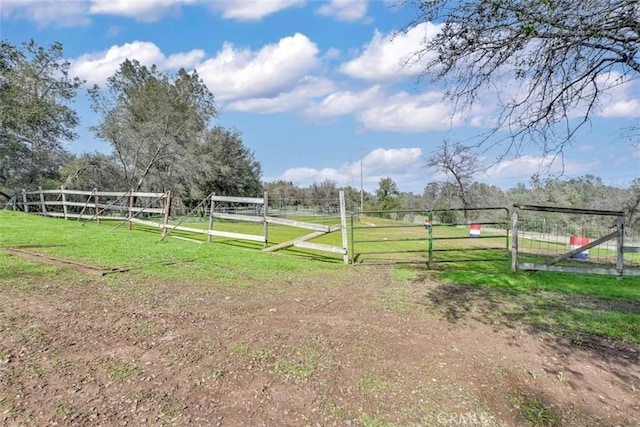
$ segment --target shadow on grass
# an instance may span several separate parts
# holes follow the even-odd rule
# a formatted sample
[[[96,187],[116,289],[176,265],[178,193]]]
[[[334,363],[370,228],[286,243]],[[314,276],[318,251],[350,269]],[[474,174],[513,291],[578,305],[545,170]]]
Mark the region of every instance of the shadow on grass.
[[[615,364],[623,368],[637,365],[640,361],[640,304],[632,301],[605,299],[593,296],[569,294],[537,290],[526,292],[518,290],[475,285],[438,283],[420,296],[420,303],[439,314],[450,323],[456,324],[471,320],[494,326],[499,325],[510,328],[523,327],[534,334],[548,333],[555,338],[551,340],[543,340],[544,344],[560,354],[567,354],[579,350],[586,351],[602,361]],[[614,372],[620,379],[629,383],[634,383],[634,378],[623,369]],[[423,281],[424,277],[415,280]]]

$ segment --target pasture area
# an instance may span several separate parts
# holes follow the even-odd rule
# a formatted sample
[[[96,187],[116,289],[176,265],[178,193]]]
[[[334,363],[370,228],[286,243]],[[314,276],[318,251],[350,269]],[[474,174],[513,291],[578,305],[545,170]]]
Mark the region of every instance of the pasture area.
[[[134,226],[132,231],[105,222],[100,225],[0,211],[0,421],[6,425],[55,425],[350,426],[631,426],[640,425],[640,279],[544,272],[510,274],[508,258],[476,263],[448,262],[426,268],[424,264],[360,263],[344,266],[340,256],[293,248],[262,254],[260,244],[215,238],[212,244],[199,244],[169,237],[160,242],[158,230]],[[275,242],[305,234],[271,226],[268,239]],[[330,245],[339,232],[322,237]],[[375,251],[376,242],[362,246]]]

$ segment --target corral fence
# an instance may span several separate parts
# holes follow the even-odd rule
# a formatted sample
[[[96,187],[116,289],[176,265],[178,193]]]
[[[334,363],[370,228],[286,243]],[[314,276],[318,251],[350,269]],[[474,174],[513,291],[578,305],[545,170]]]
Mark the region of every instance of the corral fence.
[[[129,224],[139,217],[161,217],[166,225],[170,213],[171,197],[170,193],[140,192],[130,190],[125,192],[99,191],[95,188],[91,191],[74,190],[62,188],[56,189],[29,191],[23,190],[21,194],[13,196],[9,203],[13,209],[45,216],[81,220],[112,220],[129,221]]]
[[[447,262],[467,262],[509,259],[509,209],[502,207],[481,207],[483,208],[419,210],[368,211],[352,213],[350,221],[351,227],[350,252],[351,262],[424,262],[428,263]]]
[[[339,223],[325,224],[304,220],[295,220],[278,216],[278,210],[270,211],[268,201],[268,192],[260,198],[227,196],[211,194],[204,199],[193,209],[174,223],[163,226],[167,231],[163,233],[162,240],[174,231],[182,232],[182,235],[174,235],[173,237],[202,243],[198,240],[187,236],[183,233],[205,234],[209,243],[215,238],[220,238],[236,240],[245,240],[262,243],[264,252],[271,252],[290,247],[333,253],[342,255],[344,264],[348,263],[348,249],[346,216],[344,192],[339,191]],[[304,234],[275,244],[270,244],[269,231],[272,226],[280,226],[311,231],[311,233]],[[311,240],[339,231],[341,232],[341,245],[313,242]],[[206,228],[187,224],[193,224],[198,216],[197,212],[204,213],[208,219]],[[151,221],[139,220],[135,222],[146,225],[160,227],[156,222],[155,226]]]
[[[617,275],[640,275],[640,230],[626,229],[624,212],[527,205],[514,205],[513,211],[503,207],[456,209],[432,209],[353,212],[347,225],[344,192],[339,192],[339,201],[324,204],[316,208],[299,205],[269,207],[267,192],[261,197],[239,197],[211,194],[189,210],[168,192],[160,193],[128,191],[81,191],[62,188],[56,189],[25,191],[13,196],[6,207],[21,211],[45,216],[88,221],[115,220],[131,229],[133,224],[162,230],[160,240],[171,237],[200,243],[218,241],[248,241],[258,243],[264,252],[273,252],[287,247],[338,254],[345,263],[380,262],[405,262],[432,263],[510,260],[512,271],[555,271]]]
[[[194,235],[206,235],[209,243],[217,239],[248,241],[261,243],[265,253],[292,247],[342,255],[343,262],[348,263],[347,225],[344,194],[341,190],[335,207],[324,207],[320,216],[304,206],[287,212],[281,207],[270,210],[268,204],[268,193],[264,193],[263,197],[239,197],[210,194],[194,207],[186,211],[184,205],[174,211],[183,211],[180,217],[172,216],[172,198],[170,192],[162,193],[138,192],[131,190],[126,192],[86,191],[72,190],[61,187],[60,189],[29,191],[23,190],[21,194],[13,197],[10,202],[12,209],[45,216],[89,221],[112,220],[121,222],[115,228],[126,223],[130,230],[133,224],[148,228],[162,229],[160,240],[169,237],[201,243]],[[269,228],[283,226],[289,229],[286,240],[275,241],[269,239]],[[340,245],[313,241],[314,239],[341,231]],[[295,212],[298,219],[287,218],[284,214]],[[309,230],[309,234],[295,233],[291,229]],[[319,223],[317,219],[328,219],[329,223]]]
[[[625,230],[624,212],[527,205],[514,205],[512,216],[512,271],[554,271],[622,276],[640,275],[640,270],[628,267],[640,267],[640,247],[624,243],[632,238],[638,238]]]

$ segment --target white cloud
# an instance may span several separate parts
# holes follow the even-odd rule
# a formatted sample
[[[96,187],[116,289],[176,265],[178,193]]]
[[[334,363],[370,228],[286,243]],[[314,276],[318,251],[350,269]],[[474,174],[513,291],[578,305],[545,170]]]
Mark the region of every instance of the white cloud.
[[[372,104],[375,99],[381,96],[381,87],[377,85],[360,92],[345,91],[332,93],[324,98],[320,103],[310,108],[307,113],[314,116],[329,117],[350,114],[359,111],[365,107]]]
[[[317,13],[326,16],[331,16],[342,21],[356,21],[365,17],[367,10],[367,6],[368,0],[331,0],[325,4],[324,4],[317,9]]]
[[[258,52],[245,49],[236,49],[231,43],[225,43],[222,49],[212,58],[205,59],[205,51],[196,49],[167,56],[152,42],[135,41],[121,45],[115,45],[105,51],[85,54],[70,61],[72,74],[86,80],[90,84],[103,84],[118,68],[125,59],[135,59],[144,65],[157,65],[160,70],[170,70],[179,68],[196,69],[209,88],[219,101],[252,100],[235,104],[234,109],[246,111],[255,111],[264,106],[266,112],[285,111],[284,103],[296,101],[289,109],[309,103],[315,97],[323,96],[335,89],[328,79],[307,77],[307,73],[320,62],[316,45],[305,36],[299,33],[292,36],[283,38],[276,43],[263,46]]]
[[[89,25],[91,15],[103,15],[122,16],[144,22],[154,22],[171,13],[179,13],[183,6],[191,6],[204,5],[215,11],[221,12],[223,18],[234,19],[244,21],[254,21],[287,8],[304,4],[305,0],[263,0],[259,1],[241,0],[139,0],[1,0],[0,15],[3,19],[22,19],[34,21],[42,26],[53,25],[61,27],[84,25]]]
[[[412,148],[386,149],[378,148],[369,153],[363,160],[363,167],[367,169],[370,174],[378,175],[395,174],[399,173],[418,162],[422,162],[423,153],[420,148]]]
[[[340,185],[348,180],[348,176],[333,168],[316,169],[305,167],[300,167],[296,168],[292,168],[285,171],[279,179],[290,181],[299,186],[305,187],[315,183],[320,183],[326,180],[330,180],[335,182]]]
[[[201,63],[196,69],[218,100],[232,100],[255,97],[267,97],[277,94],[294,85],[319,63],[317,46],[304,35],[298,33],[292,36],[282,38],[278,43],[266,45],[256,52],[246,49],[237,49],[230,43],[226,43],[216,56]]]
[[[563,161],[559,158],[529,155],[525,155],[515,159],[504,160],[487,168],[485,172],[487,179],[490,183],[498,183],[506,181],[511,181],[515,182],[519,181],[528,180],[533,174],[556,175],[578,175],[586,172],[597,165],[597,161],[585,162],[581,162],[565,160]]]
[[[262,0],[258,1],[240,0],[227,0],[223,1],[218,1],[206,2],[210,7],[221,12],[223,17],[229,19],[234,19],[242,21],[256,21],[260,20],[264,17],[290,7],[303,5],[306,0]]]
[[[236,101],[229,103],[226,108],[230,110],[261,113],[275,113],[291,111],[300,111],[306,108],[313,98],[323,96],[334,89],[334,84],[329,80],[325,78],[311,77],[305,77],[300,81],[299,85],[289,92],[284,92],[269,98],[254,98]]]
[[[192,68],[202,60],[205,56],[205,52],[200,49],[196,49],[189,52],[173,54],[166,58],[162,64],[163,68],[170,69],[174,69],[185,68],[187,69]]]
[[[381,178],[390,177],[402,188],[411,188],[419,192],[419,187],[424,180],[424,172],[422,158],[422,150],[418,148],[408,148],[390,149],[378,148],[369,153],[362,159],[363,183],[367,191],[374,191]],[[361,161],[351,163],[347,163],[339,167],[318,169],[306,167],[291,168],[284,172],[281,176],[276,178],[292,182],[297,185],[304,187],[327,180],[332,180],[340,186],[346,185],[359,186]]]
[[[631,80],[628,76],[624,76],[617,72],[611,72],[598,76],[596,81],[601,91],[599,108],[595,114],[609,118],[635,118],[640,117],[640,84],[635,80]]]
[[[89,13],[94,14],[103,14],[129,17],[144,22],[153,22],[159,20],[167,14],[172,12],[176,12],[180,10],[181,5],[195,3],[195,0],[140,0],[136,1],[126,0],[92,0]]]
[[[121,46],[113,46],[106,51],[86,54],[71,60],[71,66],[70,73],[75,76],[85,79],[89,85],[95,84],[100,85],[104,84],[109,77],[113,75],[121,63],[128,59],[135,59],[145,65],[157,64],[164,60],[164,55],[154,43],[135,41]]]
[[[204,56],[204,52],[200,50],[177,54],[166,57],[154,43],[148,42],[136,41],[119,46],[113,46],[106,51],[86,54],[71,60],[71,74],[86,80],[89,85],[103,85],[109,77],[112,76],[122,63],[127,59],[137,59],[141,64],[149,66],[155,64],[161,69],[174,69],[182,67],[189,68]]]
[[[35,22],[42,27],[50,25],[60,27],[64,27],[88,25],[91,21],[87,13],[89,4],[84,1],[66,1],[28,0],[2,0],[0,6],[0,17],[3,19],[16,19],[29,20]]]
[[[602,109],[601,115],[605,117],[624,117],[631,118],[640,117],[640,99],[636,98],[637,99],[624,100],[611,102],[604,105]]]
[[[360,56],[341,65],[340,70],[349,76],[373,81],[380,81],[391,80],[403,77],[413,77],[418,76],[424,71],[420,63],[413,61],[413,56],[424,44],[424,40],[433,37],[440,30],[440,26],[427,22],[415,26],[405,33],[391,34],[384,35],[377,30],[374,34],[373,39],[368,43]]]
[[[417,95],[410,95],[405,92],[401,92],[380,101],[377,105],[373,105],[358,114],[358,118],[365,128],[370,130],[412,133],[436,130],[445,130],[462,125],[464,122],[459,114],[454,114],[453,107],[443,102],[443,95],[438,92],[427,92]]]

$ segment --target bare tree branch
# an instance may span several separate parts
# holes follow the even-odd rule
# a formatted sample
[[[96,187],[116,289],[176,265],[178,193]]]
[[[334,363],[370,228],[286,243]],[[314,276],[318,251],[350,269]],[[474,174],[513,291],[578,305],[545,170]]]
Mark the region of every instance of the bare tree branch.
[[[425,21],[441,24],[441,31],[431,39],[425,40],[421,48],[412,56],[411,62],[420,64],[424,71],[422,77],[432,76],[448,85],[447,97],[460,109],[467,109],[491,92],[496,92],[501,103],[501,112],[496,124],[484,139],[484,143],[499,131],[507,130],[512,143],[506,149],[518,151],[527,144],[536,144],[544,154],[559,153],[572,141],[576,133],[593,115],[604,93],[615,85],[640,77],[640,8],[638,0],[406,0],[417,7],[418,15],[405,30]],[[607,81],[607,77],[615,74],[617,81]]]

